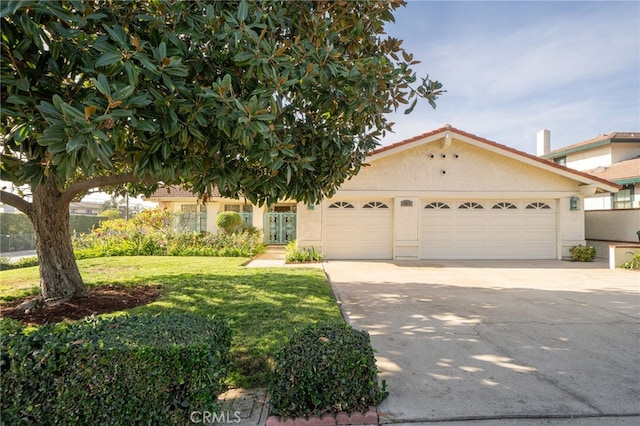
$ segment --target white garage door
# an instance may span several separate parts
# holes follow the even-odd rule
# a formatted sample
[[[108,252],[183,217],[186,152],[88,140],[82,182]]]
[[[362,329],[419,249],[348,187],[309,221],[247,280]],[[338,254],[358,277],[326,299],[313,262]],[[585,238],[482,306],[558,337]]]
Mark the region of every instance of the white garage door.
[[[369,201],[331,201],[325,211],[325,218],[324,253],[327,259],[392,259],[392,254],[393,204],[392,200],[373,200]]]
[[[556,259],[556,203],[552,200],[528,201],[434,201],[428,200],[423,202],[421,213],[420,254],[421,259]]]

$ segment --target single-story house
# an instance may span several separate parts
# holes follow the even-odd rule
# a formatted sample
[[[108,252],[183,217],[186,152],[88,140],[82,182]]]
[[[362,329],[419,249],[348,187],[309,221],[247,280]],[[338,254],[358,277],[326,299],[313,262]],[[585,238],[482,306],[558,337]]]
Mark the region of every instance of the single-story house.
[[[583,172],[577,171],[448,126],[375,150],[367,159],[368,167],[364,167],[357,176],[343,183],[334,196],[316,205],[288,202],[277,204],[268,210],[245,204],[240,201],[213,197],[206,205],[198,204],[192,195],[184,193],[182,198],[156,193],[151,199],[174,210],[193,209],[184,205],[195,205],[195,212],[215,212],[233,210],[252,215],[250,223],[264,230],[266,243],[283,242],[296,237],[299,247],[313,247],[330,259],[556,259],[568,256],[570,247],[585,243],[583,197],[602,192],[617,192],[619,185]],[[214,230],[215,215],[206,217],[206,230]]]

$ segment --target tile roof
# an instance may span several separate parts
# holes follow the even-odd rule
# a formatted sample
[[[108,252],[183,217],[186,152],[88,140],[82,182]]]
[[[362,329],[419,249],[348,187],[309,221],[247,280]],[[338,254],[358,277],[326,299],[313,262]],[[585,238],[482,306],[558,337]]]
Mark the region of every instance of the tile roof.
[[[158,198],[194,198],[197,196],[190,191],[185,189],[181,186],[169,186],[167,187],[162,187],[157,189],[149,198],[153,199]],[[212,191],[211,197],[221,197],[217,187],[214,187]]]
[[[595,144],[605,144],[613,142],[624,142],[635,141],[640,142],[640,132],[613,132],[606,134],[602,134],[588,140],[553,150],[541,157],[545,158],[549,158],[567,151],[575,151],[576,149],[585,148]]]
[[[438,134],[438,133],[451,132],[466,137],[470,138],[482,143],[516,155],[522,157],[532,160],[545,166],[585,178],[598,181],[603,184],[608,185],[619,186],[619,185],[595,175],[562,166],[552,161],[532,155],[516,149],[478,136],[461,130],[454,127],[449,124],[440,128],[390,145],[379,148],[373,151],[370,155],[375,155],[401,147]],[[635,133],[639,138],[640,133]]]
[[[639,157],[613,164],[607,167],[600,167],[589,172],[591,174],[597,177],[620,183],[640,182],[640,155]]]

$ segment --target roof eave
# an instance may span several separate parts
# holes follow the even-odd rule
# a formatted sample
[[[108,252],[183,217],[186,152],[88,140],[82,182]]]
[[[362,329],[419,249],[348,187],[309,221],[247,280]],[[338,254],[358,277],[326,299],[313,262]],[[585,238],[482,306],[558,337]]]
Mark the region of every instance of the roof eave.
[[[611,139],[602,139],[604,140],[594,141],[594,142],[579,146],[563,148],[556,150],[550,152],[539,157],[545,159],[553,159],[559,157],[565,156],[573,153],[595,148],[601,146],[611,144]]]
[[[483,149],[518,160],[533,166],[577,181],[583,184],[597,186],[597,192],[616,192],[622,187],[614,182],[596,177],[590,174],[565,167],[543,158],[537,157],[507,146],[482,138],[447,125],[433,131],[375,150],[370,157],[371,162],[421,145],[447,139],[447,135],[453,135],[457,139]]]

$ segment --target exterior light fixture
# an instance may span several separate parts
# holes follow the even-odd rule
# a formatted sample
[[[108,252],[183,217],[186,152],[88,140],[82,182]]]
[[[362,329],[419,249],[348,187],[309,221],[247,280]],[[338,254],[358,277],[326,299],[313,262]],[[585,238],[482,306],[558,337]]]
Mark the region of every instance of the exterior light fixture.
[[[572,211],[576,211],[580,210],[580,201],[579,197],[575,196],[572,196],[570,199],[570,210]]]

